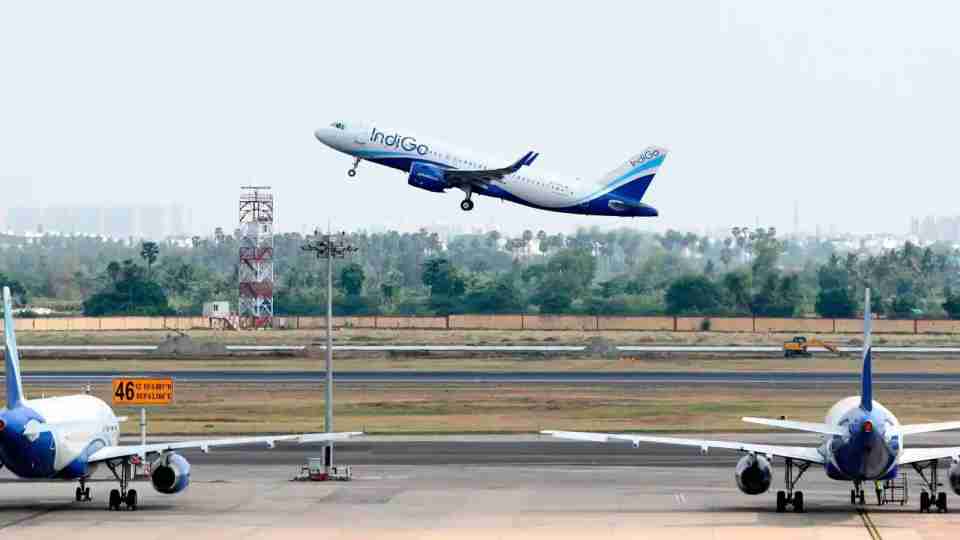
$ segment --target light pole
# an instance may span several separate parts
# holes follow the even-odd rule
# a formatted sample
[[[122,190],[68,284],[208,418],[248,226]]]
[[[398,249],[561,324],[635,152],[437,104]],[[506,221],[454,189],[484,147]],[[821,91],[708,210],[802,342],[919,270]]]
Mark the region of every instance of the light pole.
[[[313,240],[307,241],[301,250],[314,252],[318,259],[327,258],[327,301],[326,334],[326,374],[325,397],[325,417],[324,428],[327,433],[333,433],[333,380],[332,357],[332,322],[333,262],[334,258],[342,258],[349,254],[357,251],[359,249],[347,243],[343,232],[336,236],[329,233],[323,235],[318,228],[314,233]],[[328,471],[333,464],[333,442],[328,442],[325,447],[324,456],[324,464]]]

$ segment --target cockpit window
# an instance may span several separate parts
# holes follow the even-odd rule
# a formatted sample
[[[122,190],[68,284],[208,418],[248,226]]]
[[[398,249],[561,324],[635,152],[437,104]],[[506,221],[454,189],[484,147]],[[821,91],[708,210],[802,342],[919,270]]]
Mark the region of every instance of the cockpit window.
[[[342,122],[335,122],[331,124],[331,127],[341,130],[345,130],[345,124]]]

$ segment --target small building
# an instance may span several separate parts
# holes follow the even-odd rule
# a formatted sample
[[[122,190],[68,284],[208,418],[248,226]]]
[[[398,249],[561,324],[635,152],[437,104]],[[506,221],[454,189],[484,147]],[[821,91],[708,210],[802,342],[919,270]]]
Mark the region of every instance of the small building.
[[[203,316],[210,318],[225,318],[230,316],[230,302],[226,301],[216,301],[214,302],[206,302],[203,306]]]

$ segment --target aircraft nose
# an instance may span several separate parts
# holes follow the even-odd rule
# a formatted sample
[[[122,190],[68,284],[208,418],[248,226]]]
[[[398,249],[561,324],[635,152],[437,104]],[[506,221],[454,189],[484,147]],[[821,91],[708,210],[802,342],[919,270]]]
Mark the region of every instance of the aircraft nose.
[[[331,134],[330,131],[332,131],[330,128],[323,127],[317,128],[314,132],[316,139],[323,143],[327,143]]]

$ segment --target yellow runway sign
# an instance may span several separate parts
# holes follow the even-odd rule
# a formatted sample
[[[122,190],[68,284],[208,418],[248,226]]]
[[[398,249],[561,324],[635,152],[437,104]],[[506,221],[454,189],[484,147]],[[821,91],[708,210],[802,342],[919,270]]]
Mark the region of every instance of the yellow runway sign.
[[[146,378],[114,378],[113,383],[113,405],[167,405],[172,403],[174,395],[173,378],[150,379]]]

